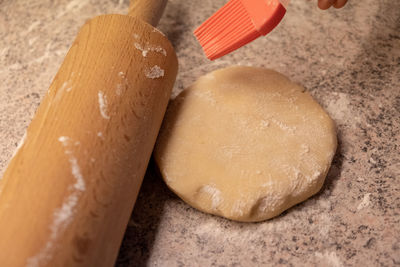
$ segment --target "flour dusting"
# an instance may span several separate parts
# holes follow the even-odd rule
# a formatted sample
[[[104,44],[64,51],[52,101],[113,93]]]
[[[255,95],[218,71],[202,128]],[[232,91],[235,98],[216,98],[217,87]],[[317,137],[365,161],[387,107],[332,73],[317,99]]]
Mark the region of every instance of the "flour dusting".
[[[78,160],[76,158],[70,150],[65,150],[65,154],[69,156],[69,160],[71,167],[71,172],[76,181],[73,186],[74,190],[62,204],[60,208],[56,209],[53,215],[53,220],[50,226],[50,231],[51,233],[49,239],[44,246],[37,255],[32,257],[27,260],[27,266],[32,267],[37,267],[46,265],[52,257],[52,251],[58,238],[65,230],[71,222],[73,220],[73,216],[81,194],[86,189],[85,181],[80,168],[78,164]],[[70,146],[70,138],[66,136],[59,136],[58,141],[66,148]]]
[[[357,205],[357,210],[360,210],[369,206],[370,204],[370,195],[372,194],[368,193],[366,194],[365,194],[362,200],[358,206]]]
[[[271,121],[284,131],[289,133],[294,134],[294,133],[296,129],[296,127],[294,126],[289,126],[282,122],[274,118],[271,118]]]
[[[208,194],[211,196],[212,204],[212,209],[215,210],[220,204],[222,202],[221,191],[216,188],[216,187],[209,185],[204,185],[206,186],[201,187],[200,192],[203,192]]]
[[[139,43],[136,43],[134,44],[136,49],[140,50],[142,52],[142,56],[145,57],[147,57],[148,50],[147,50],[140,45]]]
[[[65,81],[62,85],[59,90],[63,90],[67,88],[66,87],[68,86],[68,81]]]
[[[157,65],[155,65],[147,71],[146,72],[145,74],[147,78],[154,79],[156,79],[164,76],[165,72],[164,70]]]
[[[335,267],[339,267],[343,266],[343,265],[340,260],[336,253],[334,251],[330,252],[325,251],[324,253],[317,252],[316,251],[315,256],[328,263],[328,266]]]
[[[76,180],[76,183],[74,184],[74,188],[80,191],[84,191],[85,189],[85,182],[76,158],[75,157],[71,157],[69,160],[70,164],[71,162],[71,167],[72,173]]]
[[[153,32],[155,32],[159,33],[163,36],[165,37],[165,34],[156,28],[153,28]]]
[[[159,53],[165,56],[167,56],[167,53],[165,49],[160,46],[157,46],[148,44],[144,46],[138,43],[134,43],[135,48],[141,51],[143,57],[147,57],[148,53],[151,52]]]
[[[73,187],[77,190],[80,191],[84,191],[85,189],[85,182],[79,166],[78,163],[77,159],[70,150],[65,150],[65,154],[69,155],[69,161],[71,165],[71,172],[76,181],[76,182]],[[58,139],[64,147],[68,147],[70,142],[70,138],[65,136],[62,136]]]
[[[165,56],[167,56],[167,53],[165,49],[159,46],[150,46],[147,48],[151,51],[155,52],[160,53]]]
[[[351,125],[355,125],[354,121],[355,119],[355,115],[353,111],[352,113],[351,106],[350,96],[349,95],[345,93],[341,93],[333,92],[332,95],[332,99],[328,104],[326,108],[326,109],[332,118],[336,121],[340,123],[342,123],[351,121],[353,122],[349,124]]]
[[[316,170],[315,170],[313,174],[310,176],[308,176],[306,177],[308,182],[311,183],[315,181],[319,178],[322,173],[320,171]]]
[[[243,210],[245,209],[246,205],[246,203],[244,201],[238,200],[233,204],[231,211],[231,214],[234,215],[239,216],[243,216]]]
[[[302,143],[301,148],[302,149],[300,155],[303,156],[308,153],[309,153],[310,149],[308,145],[304,144],[303,145]]]
[[[69,137],[63,136],[61,136],[57,139],[65,146],[67,146],[68,140],[69,142]]]
[[[284,204],[284,196],[280,193],[276,193],[272,191],[271,192],[267,192],[266,195],[261,198],[260,199],[258,203],[258,211],[262,214],[268,212],[273,212]]]
[[[104,119],[110,119],[110,117],[107,113],[107,104],[108,106],[107,98],[104,94],[104,92],[100,91],[99,90],[98,95],[99,107],[101,115]]]
[[[121,96],[126,89],[128,82],[127,77],[126,79],[126,74],[122,71],[121,70],[118,74],[121,80],[116,86],[116,91],[115,91],[118,96]]]
[[[62,96],[64,91],[70,92],[68,91],[72,90],[72,87],[68,86],[69,81],[65,81],[59,88],[56,92],[53,102],[58,102]],[[52,90],[50,88],[48,91],[48,94],[50,94]]]
[[[53,215],[53,222],[50,228],[51,234],[49,239],[41,251],[36,256],[32,257],[27,260],[27,267],[39,267],[45,265],[52,257],[51,252],[57,239],[60,232],[64,231],[67,227],[71,221],[74,213],[74,209],[78,202],[79,198],[78,194],[75,192],[69,196],[59,209],[56,210]]]
[[[64,228],[62,227],[67,225],[66,224],[71,218],[74,212],[74,208],[77,204],[79,199],[78,198],[75,194],[71,194],[58,210],[56,210],[53,215],[54,218],[53,223],[51,227],[51,238],[52,236],[54,240],[55,239],[60,228]]]

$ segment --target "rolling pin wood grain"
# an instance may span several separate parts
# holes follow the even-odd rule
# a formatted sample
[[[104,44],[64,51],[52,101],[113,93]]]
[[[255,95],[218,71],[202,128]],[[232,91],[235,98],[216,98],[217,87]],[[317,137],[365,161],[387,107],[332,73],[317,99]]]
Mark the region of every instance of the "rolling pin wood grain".
[[[87,22],[81,29],[27,130],[26,137],[7,168],[0,185],[0,266],[113,266],[155,142],[177,73],[178,63],[173,47],[163,34],[150,25],[156,26],[166,4],[165,0],[136,0],[130,7],[129,15],[101,15]]]

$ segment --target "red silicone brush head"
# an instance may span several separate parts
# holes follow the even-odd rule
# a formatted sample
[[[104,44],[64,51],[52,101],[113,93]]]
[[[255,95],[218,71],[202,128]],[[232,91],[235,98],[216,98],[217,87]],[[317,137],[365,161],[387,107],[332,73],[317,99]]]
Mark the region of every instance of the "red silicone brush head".
[[[265,35],[278,25],[286,12],[285,8],[279,0],[231,0],[194,31],[195,35],[202,47],[207,57],[211,60],[219,58],[241,47],[262,35]],[[287,4],[287,0],[283,1]]]

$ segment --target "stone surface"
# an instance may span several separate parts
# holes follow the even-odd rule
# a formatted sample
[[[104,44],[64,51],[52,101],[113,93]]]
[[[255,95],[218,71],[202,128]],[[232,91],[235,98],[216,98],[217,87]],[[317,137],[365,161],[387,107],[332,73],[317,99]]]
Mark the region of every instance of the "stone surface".
[[[122,245],[117,266],[264,266],[389,266],[400,265],[400,29],[400,1],[384,0],[351,1],[343,10],[319,11],[313,1],[294,0],[283,21],[273,32],[228,56],[213,62],[206,60],[192,33],[195,27],[226,2],[222,0],[206,0],[200,1],[170,0],[159,27],[174,44],[180,61],[180,71],[174,92],[174,96],[199,76],[221,67],[236,64],[260,66],[276,69],[307,88],[338,124],[339,147],[325,185],[319,194],[307,201],[292,208],[277,218],[261,223],[238,223],[202,213],[189,207],[166,188],[152,163],[149,168]],[[2,0],[0,7],[0,177],[16,147],[81,25],[88,19],[101,13],[126,13],[128,1],[60,0]]]

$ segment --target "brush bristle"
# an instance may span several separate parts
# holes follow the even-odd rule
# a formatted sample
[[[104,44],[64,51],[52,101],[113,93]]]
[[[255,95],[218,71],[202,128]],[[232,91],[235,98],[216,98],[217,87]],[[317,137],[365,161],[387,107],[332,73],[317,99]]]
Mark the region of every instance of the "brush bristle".
[[[207,57],[212,60],[216,59],[233,51],[252,41],[261,35],[256,29],[250,16],[240,0],[231,0],[212,16],[196,29],[194,33],[202,47]]]

